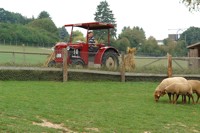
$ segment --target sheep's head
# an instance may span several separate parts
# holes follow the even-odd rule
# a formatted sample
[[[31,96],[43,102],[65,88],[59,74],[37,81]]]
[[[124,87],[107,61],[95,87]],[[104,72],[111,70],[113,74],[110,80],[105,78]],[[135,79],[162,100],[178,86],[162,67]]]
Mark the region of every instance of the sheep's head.
[[[159,99],[162,94],[163,93],[159,90],[156,90],[154,93],[154,98],[157,103]]]
[[[154,98],[157,103],[160,97],[165,95],[166,93],[163,88],[164,88],[163,84],[159,84],[156,88],[154,92]]]
[[[165,91],[157,90],[155,90],[154,94],[154,98],[157,103],[160,97],[165,95],[167,93]]]

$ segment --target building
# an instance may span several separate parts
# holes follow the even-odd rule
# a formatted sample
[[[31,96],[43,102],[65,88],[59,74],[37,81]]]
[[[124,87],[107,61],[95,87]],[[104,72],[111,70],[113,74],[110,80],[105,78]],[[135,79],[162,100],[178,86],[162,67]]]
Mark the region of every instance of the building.
[[[178,34],[168,34],[168,38],[174,41],[177,41],[178,39]]]
[[[186,47],[189,49],[188,56],[191,57],[193,57],[189,59],[189,67],[195,69],[199,68],[200,66],[200,42],[193,44]]]

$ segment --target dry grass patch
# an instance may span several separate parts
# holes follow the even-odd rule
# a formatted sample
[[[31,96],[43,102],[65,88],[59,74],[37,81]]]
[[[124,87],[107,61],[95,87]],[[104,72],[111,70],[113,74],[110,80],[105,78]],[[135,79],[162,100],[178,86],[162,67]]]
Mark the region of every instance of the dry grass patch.
[[[51,128],[58,129],[62,130],[68,133],[78,133],[76,132],[71,130],[66,127],[64,127],[64,124],[57,124],[50,122],[49,121],[45,119],[41,119],[42,123],[38,123],[34,122],[31,124],[36,125],[38,125],[39,126]]]

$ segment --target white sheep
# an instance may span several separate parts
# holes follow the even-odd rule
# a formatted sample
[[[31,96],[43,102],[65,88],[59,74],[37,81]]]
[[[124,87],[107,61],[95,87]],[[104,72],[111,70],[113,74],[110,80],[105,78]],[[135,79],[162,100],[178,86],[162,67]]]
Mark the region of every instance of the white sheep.
[[[168,86],[164,89],[167,94],[169,94],[167,93],[173,94],[173,103],[176,103],[178,99],[179,95],[183,95],[187,96],[186,95],[190,98],[192,98],[194,104],[194,100],[192,95],[193,91],[192,92],[192,87],[188,82],[186,83],[182,83],[178,82],[180,83],[175,82]],[[176,99],[174,99],[174,95],[176,95]]]
[[[171,84],[176,82],[177,83],[181,82],[182,83],[187,83],[187,80],[185,78],[181,77],[170,77],[172,78],[167,78],[163,79],[159,85],[157,87],[154,92],[154,98],[156,102],[158,101],[160,97],[165,95],[166,93],[164,90],[165,88]],[[168,93],[169,100],[171,103],[171,95],[172,94]]]
[[[197,98],[196,102],[197,104],[200,97],[200,81],[198,80],[188,80],[188,82],[192,87],[193,93],[196,93],[197,97]]]

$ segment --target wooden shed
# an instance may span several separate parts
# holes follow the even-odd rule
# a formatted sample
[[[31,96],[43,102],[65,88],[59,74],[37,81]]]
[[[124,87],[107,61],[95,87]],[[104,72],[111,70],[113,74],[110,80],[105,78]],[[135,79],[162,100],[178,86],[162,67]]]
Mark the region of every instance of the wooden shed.
[[[200,67],[200,42],[193,44],[186,47],[189,49],[188,56],[192,58],[189,59],[189,67],[195,69]]]

